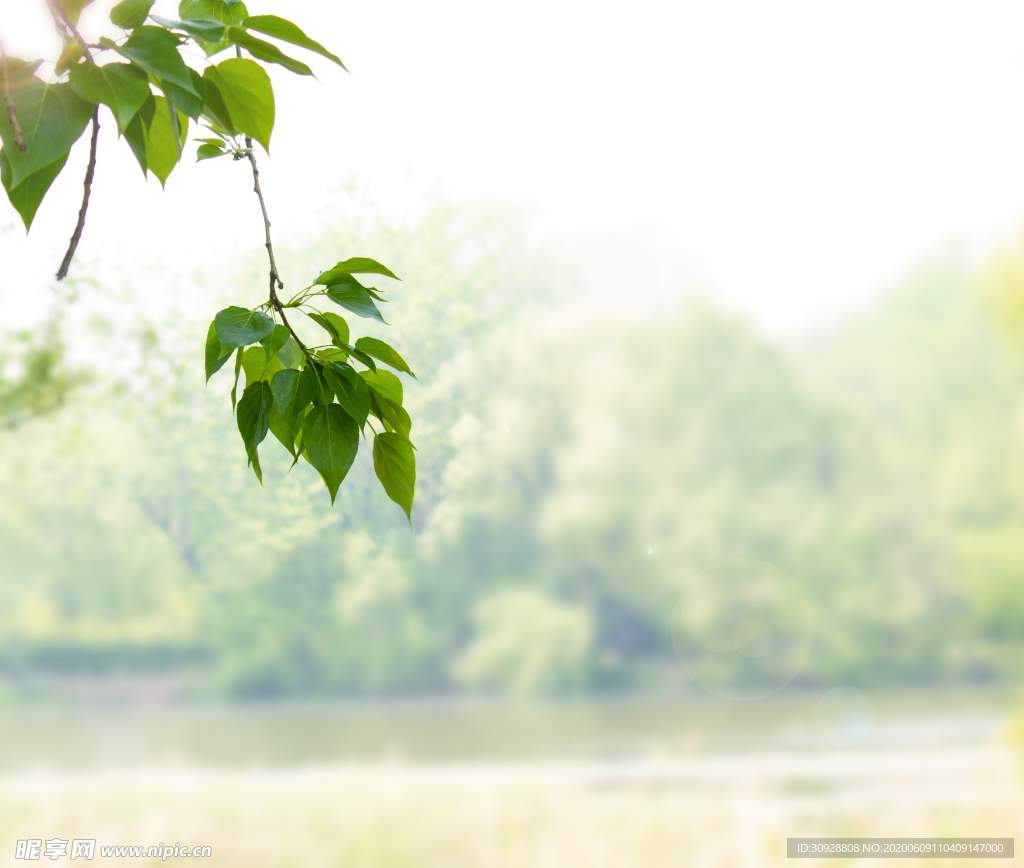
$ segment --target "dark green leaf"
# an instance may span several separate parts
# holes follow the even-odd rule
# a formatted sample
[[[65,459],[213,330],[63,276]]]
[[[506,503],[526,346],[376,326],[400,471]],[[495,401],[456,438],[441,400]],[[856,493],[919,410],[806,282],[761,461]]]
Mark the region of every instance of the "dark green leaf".
[[[237,407],[237,424],[245,446],[249,463],[253,465],[257,476],[262,484],[262,475],[257,456],[257,449],[269,430],[269,416],[273,401],[270,385],[264,381],[257,381],[247,385]]]
[[[15,63],[12,58],[9,62],[10,72],[9,83],[26,150],[22,152],[17,146],[7,111],[0,108],[0,136],[9,162],[10,174],[10,190],[16,188],[28,177],[65,157],[72,146],[82,134],[91,117],[94,107],[75,93],[69,83],[46,84],[31,74],[32,64]]]
[[[370,407],[370,394],[369,389],[365,382],[350,366],[335,362],[325,367],[325,375],[330,386],[336,395],[338,402],[356,421],[360,427],[364,426]]]
[[[129,63],[111,63],[101,66],[91,63],[83,63],[72,68],[70,74],[71,87],[79,97],[93,103],[101,103],[110,108],[115,118],[119,133],[123,135],[132,119],[150,96],[149,84],[145,72]]]
[[[411,374],[411,370],[402,357],[387,343],[371,337],[361,337],[355,343],[356,348],[400,371]]]
[[[313,408],[303,421],[302,428],[306,457],[321,476],[330,493],[333,506],[337,491],[353,462],[358,449],[359,429],[354,419],[336,403]]]
[[[379,393],[371,391],[371,399],[370,410],[384,425],[386,431],[395,432],[408,439],[411,433],[411,420],[407,412],[399,405],[382,397]]]
[[[276,324],[272,332],[268,335],[260,339],[259,343],[263,346],[267,353],[267,358],[270,359],[274,358],[291,336],[289,330],[284,326],[280,324]]]
[[[260,311],[255,311],[235,306],[231,306],[219,312],[214,319],[218,335],[224,348],[229,350],[238,347],[243,347],[257,342],[271,333],[274,329],[274,322],[270,317]]]
[[[319,285],[330,286],[340,282],[341,275],[362,274],[370,273],[383,275],[398,280],[397,276],[387,268],[373,259],[362,257],[354,257],[347,260],[339,262],[336,266],[322,273],[315,282]]]
[[[3,148],[0,152],[0,181],[7,192],[9,200],[21,217],[27,233],[40,204],[49,188],[66,163],[68,154],[24,178],[17,188],[11,189],[10,183],[13,172],[7,156],[7,149]]]
[[[127,41],[118,49],[120,53],[146,71],[160,78],[165,79],[187,91],[194,92],[194,85],[188,69],[177,50],[178,38],[163,28],[152,25],[144,25],[133,30]]]
[[[369,368],[374,372],[378,371],[376,365],[373,359],[367,354],[351,345],[346,345],[346,348],[353,357]]]
[[[253,36],[241,27],[228,27],[225,31],[225,37],[231,42],[243,48],[259,59],[281,65],[293,72],[304,75],[313,75],[312,70],[305,64],[283,53],[277,46]]]
[[[203,79],[213,82],[229,116],[228,120],[233,127],[259,141],[269,152],[269,143],[274,123],[275,113],[274,98],[270,80],[265,70],[254,61],[242,58],[231,58],[204,70]]]
[[[226,155],[227,153],[223,149],[216,145],[202,144],[197,149],[197,162]]]
[[[386,323],[370,296],[363,288],[342,285],[329,287],[326,294],[327,298],[348,310],[364,318],[374,318],[381,322]]]
[[[340,58],[335,55],[318,43],[311,39],[294,23],[274,15],[260,15],[247,18],[243,23],[244,27],[264,34],[311,50],[331,60],[343,68],[345,68]]]
[[[313,399],[315,383],[310,374],[292,369],[285,369],[274,375],[270,382],[275,401],[282,416],[293,422],[299,412],[307,406]]]
[[[222,367],[231,356],[231,349],[224,350],[217,334],[215,323],[211,322],[208,332],[205,349],[205,361],[206,381]]]
[[[269,418],[269,429],[295,459],[297,456],[294,445],[295,435],[294,420],[289,420],[280,413],[276,401],[271,407]]]
[[[166,97],[179,112],[195,120],[199,119],[204,106],[204,97],[196,95],[179,87],[170,81],[164,79],[160,81],[160,86]],[[204,95],[205,88],[203,79],[195,70],[189,69],[189,74],[192,80],[194,90]]]
[[[403,389],[401,380],[395,375],[387,371],[380,370],[376,372],[363,371],[358,374],[367,382],[369,387],[380,394],[385,398],[400,405],[403,403]]]
[[[334,394],[332,388],[325,378],[322,365],[316,364],[309,364],[304,371],[304,375],[309,377],[309,381],[313,389],[313,403],[320,404],[329,404],[333,402],[334,398]]]
[[[199,43],[214,43],[222,41],[224,37],[225,25],[217,21],[205,19],[173,20],[153,15],[153,20],[166,29],[182,30]]]
[[[144,23],[155,0],[122,0],[113,7],[110,13],[110,19],[117,26],[123,29],[133,29]]]
[[[413,503],[415,486],[415,457],[410,443],[398,433],[383,433],[375,436],[373,449],[374,467],[376,474],[388,496],[404,510],[411,524],[411,511]]]

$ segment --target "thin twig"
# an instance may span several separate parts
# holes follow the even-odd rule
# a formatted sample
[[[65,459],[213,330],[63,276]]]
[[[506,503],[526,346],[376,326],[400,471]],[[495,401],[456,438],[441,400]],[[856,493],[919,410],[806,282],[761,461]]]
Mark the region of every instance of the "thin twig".
[[[279,276],[274,255],[270,230],[271,225],[259,181],[259,172],[253,148],[252,138],[246,136],[245,140],[246,148],[246,153],[251,165],[254,179],[254,192],[258,195],[265,226],[265,244],[268,254],[270,267],[269,280],[269,299],[275,311],[280,315],[283,325],[287,328],[305,354],[309,352],[288,321],[284,311],[284,307],[277,294],[277,289],[283,289],[284,285]]]
[[[15,104],[11,92],[8,59],[3,47],[2,41],[0,41],[0,61],[2,63],[3,91],[8,117],[15,134],[15,141],[19,151],[24,152],[28,149],[24,142],[22,130],[18,121]]]
[[[93,129],[92,133],[89,162],[84,181],[84,192],[82,205],[79,212],[78,220],[67,251],[56,275],[58,281],[63,280],[66,276],[83,231],[90,197],[95,168],[99,128],[98,118],[99,106],[95,107],[92,117]]]
[[[57,0],[47,0],[47,4],[54,19],[55,27],[59,30],[63,27],[82,47],[85,55],[88,60],[93,61],[89,50],[89,46],[77,29],[63,5]]]

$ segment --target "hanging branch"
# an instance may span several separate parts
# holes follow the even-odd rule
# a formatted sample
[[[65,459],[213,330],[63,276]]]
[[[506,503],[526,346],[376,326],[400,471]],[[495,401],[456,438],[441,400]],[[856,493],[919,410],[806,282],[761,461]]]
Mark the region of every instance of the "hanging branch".
[[[91,121],[93,127],[92,131],[89,161],[84,181],[84,190],[83,201],[80,209],[76,226],[71,238],[68,249],[56,275],[58,281],[63,280],[67,275],[72,260],[75,253],[83,231],[90,198],[95,168],[99,128],[98,117],[98,105],[94,110]]]

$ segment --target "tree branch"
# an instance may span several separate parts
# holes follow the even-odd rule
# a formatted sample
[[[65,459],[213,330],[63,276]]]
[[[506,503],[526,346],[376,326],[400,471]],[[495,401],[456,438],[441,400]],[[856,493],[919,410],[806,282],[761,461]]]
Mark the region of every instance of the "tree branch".
[[[95,168],[99,128],[98,117],[99,108],[97,104],[92,116],[92,131],[89,161],[84,181],[84,192],[82,205],[79,212],[78,220],[67,251],[56,275],[58,282],[66,277],[73,257],[75,253],[83,231],[90,197]]]
[[[274,309],[280,316],[283,323],[304,353],[308,354],[308,350],[289,323],[284,312],[284,307],[277,294],[277,289],[283,289],[284,285],[279,276],[275,261],[270,230],[271,225],[259,181],[259,172],[253,148],[252,138],[246,136],[245,140],[246,148],[246,154],[251,164],[254,181],[254,192],[258,195],[265,226],[265,244],[268,254],[270,267],[269,280],[269,299]]]
[[[9,120],[15,134],[15,141],[18,148],[22,153],[28,149],[24,142],[22,130],[18,121],[15,106],[11,92],[10,85],[8,59],[3,47],[2,41],[0,41],[0,63],[2,63],[2,72],[4,99]]]

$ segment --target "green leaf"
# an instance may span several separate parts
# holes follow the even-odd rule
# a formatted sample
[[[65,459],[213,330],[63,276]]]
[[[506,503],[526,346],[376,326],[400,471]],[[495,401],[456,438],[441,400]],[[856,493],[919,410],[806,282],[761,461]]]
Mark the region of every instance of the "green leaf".
[[[56,0],[67,12],[73,23],[77,24],[81,12],[84,7],[90,4],[94,0]]]
[[[242,23],[243,27],[311,50],[331,60],[343,68],[345,68],[340,58],[335,55],[318,43],[311,39],[296,25],[290,21],[273,15],[261,15],[249,17]]]
[[[179,112],[195,120],[199,119],[205,103],[204,96],[197,96],[192,92],[183,89],[166,79],[160,79],[160,86],[165,96]],[[204,94],[205,88],[203,79],[195,70],[189,69],[189,74],[192,80],[193,89],[200,94]]]
[[[284,417],[279,410],[275,399],[274,403],[271,407],[269,417],[269,429],[293,457],[297,458],[294,442],[295,436],[294,420],[290,420]]]
[[[95,106],[77,96],[69,83],[46,84],[32,74],[33,64],[15,63],[11,58],[9,83],[26,150],[22,152],[17,146],[7,111],[0,108],[0,135],[10,167],[10,190],[18,187],[25,179],[66,156],[71,147],[83,133]]]
[[[188,70],[177,49],[180,39],[163,28],[152,25],[144,25],[133,30],[127,41],[118,49],[121,54],[146,71],[160,78],[165,79],[185,90],[194,93],[194,85]],[[201,92],[194,95],[201,96]]]
[[[406,411],[401,406],[384,398],[376,392],[371,391],[371,401],[370,410],[384,425],[386,431],[395,432],[408,439],[411,433],[411,419]]]
[[[291,336],[290,331],[284,326],[280,324],[276,324],[272,332],[268,335],[260,339],[259,343],[263,346],[266,351],[268,360],[274,358],[283,347]]]
[[[84,100],[105,105],[111,109],[117,124],[119,135],[123,135],[128,125],[151,94],[147,76],[140,68],[128,63],[111,63],[101,66],[91,63],[83,63],[73,67],[70,72],[70,84],[75,93]]]
[[[260,346],[251,346],[244,351],[242,359],[242,366],[246,376],[246,385],[264,379],[267,365],[267,359],[265,350]]]
[[[284,369],[274,375],[270,381],[275,403],[283,417],[293,423],[299,412],[312,402],[314,391],[314,383],[306,372],[302,372],[292,369]]]
[[[331,362],[325,369],[324,373],[330,386],[336,395],[339,404],[353,417],[360,427],[364,425],[370,409],[370,392],[366,383],[350,366],[335,362]]]
[[[316,364],[309,364],[303,372],[308,377],[313,390],[313,403],[318,404],[329,404],[333,402],[334,398],[333,390],[324,375],[323,366]]]
[[[318,313],[305,311],[306,315],[311,319],[318,323],[331,337],[332,341],[339,339],[339,334],[335,327],[323,316]]]
[[[234,375],[234,383],[230,394],[232,406],[232,412],[235,413],[236,403],[236,396],[239,377],[242,365],[242,360],[244,352],[240,346],[236,353],[236,357]]]
[[[370,388],[377,392],[384,398],[400,405],[403,403],[403,389],[401,380],[395,375],[387,371],[381,370],[376,372],[368,371],[360,371],[358,375],[365,380]]]
[[[235,306],[231,306],[217,313],[214,321],[218,335],[224,348],[229,349],[247,346],[257,342],[271,333],[275,325],[272,319],[264,313]]]
[[[355,347],[367,354],[402,372],[415,376],[403,358],[387,343],[371,337],[361,337],[356,342]]]
[[[207,119],[217,128],[224,131],[226,136],[236,136],[238,132],[232,123],[230,114],[219,90],[210,77],[204,77],[204,101],[203,116]]]
[[[333,506],[337,491],[351,466],[358,450],[359,430],[355,420],[336,403],[313,408],[303,421],[302,428],[306,457],[321,476],[330,493]]]
[[[63,49],[55,64],[55,72],[60,75],[67,71],[79,61],[83,55],[84,51],[81,45],[73,36],[66,34],[60,34],[63,44]]]
[[[253,36],[240,27],[228,27],[225,31],[226,38],[231,42],[247,50],[254,56],[264,61],[279,64],[293,72],[303,75],[313,75],[312,70],[305,64],[283,53],[277,46]]]
[[[269,415],[274,400],[269,383],[261,380],[247,385],[237,407],[237,425],[245,446],[249,463],[254,465],[254,471],[262,484],[262,473],[258,462],[257,449],[269,430]]]
[[[411,511],[413,503],[416,477],[415,472],[415,457],[410,443],[398,434],[392,433],[384,433],[375,435],[373,449],[374,467],[376,474],[389,498],[402,507],[411,525]]]
[[[240,24],[249,16],[243,0],[181,0],[178,9],[179,18],[197,20],[206,19],[215,20],[225,24]]]
[[[274,96],[269,77],[265,70],[254,61],[243,58],[231,58],[204,70],[203,78],[213,83],[229,116],[228,121],[234,128],[259,141],[268,152],[275,115]]]
[[[215,323],[211,322],[208,332],[205,349],[205,360],[206,382],[215,373],[220,370],[230,357],[231,349],[224,350],[217,334]]]
[[[148,131],[156,111],[155,97],[150,95],[125,129],[124,136],[135,156],[145,176],[148,171],[149,165],[146,152],[146,140]]]
[[[342,275],[361,274],[369,273],[383,275],[394,279],[401,280],[393,272],[375,260],[363,257],[355,257],[339,262],[336,266],[320,274],[314,284],[329,286],[339,282]]]
[[[342,286],[329,286],[325,296],[340,306],[364,318],[373,318],[387,325],[369,294],[362,287]]]
[[[187,134],[188,117],[175,111],[173,123],[171,113],[172,109],[164,97],[154,96],[154,109],[151,122],[144,131],[145,152],[149,170],[159,179],[162,186],[179,161],[182,147]]]
[[[110,13],[110,19],[117,26],[123,29],[133,29],[144,23],[155,0],[122,0],[113,7]]]
[[[9,200],[21,217],[28,233],[38,208],[47,191],[66,163],[68,155],[64,155],[59,159],[26,177],[17,188],[12,189],[10,183],[13,173],[5,147],[0,153],[0,181],[7,192]]]
[[[154,21],[166,29],[181,30],[186,33],[198,43],[216,43],[224,40],[225,25],[219,21],[204,19],[175,20],[163,18],[158,16],[152,16]]]
[[[369,368],[374,372],[378,371],[376,365],[373,359],[367,354],[351,345],[346,345],[345,347],[352,357],[353,357]]]
[[[322,316],[332,328],[338,341],[342,345],[347,345],[350,337],[350,333],[348,325],[344,318],[332,312],[325,312]]]
[[[202,144],[197,149],[197,162],[218,157],[227,155],[227,152],[217,145]]]

